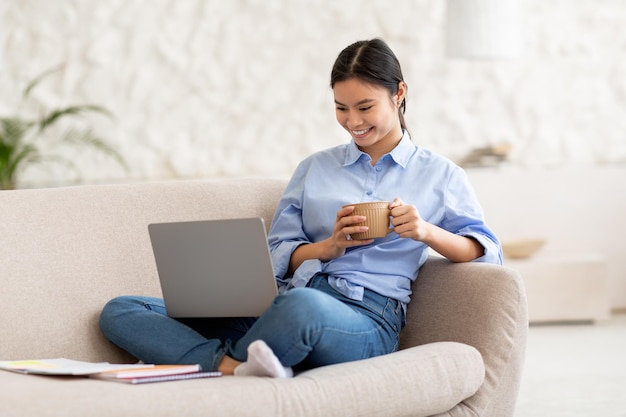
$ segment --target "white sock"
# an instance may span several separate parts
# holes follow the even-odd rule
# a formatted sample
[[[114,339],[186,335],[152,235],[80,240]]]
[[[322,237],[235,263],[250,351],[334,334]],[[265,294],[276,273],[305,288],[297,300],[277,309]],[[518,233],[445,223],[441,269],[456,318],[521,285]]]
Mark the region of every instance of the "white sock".
[[[280,362],[271,349],[263,340],[255,340],[248,348],[248,360],[235,368],[234,374],[238,376],[255,376],[281,378],[290,378],[294,375],[291,367],[284,367]]]

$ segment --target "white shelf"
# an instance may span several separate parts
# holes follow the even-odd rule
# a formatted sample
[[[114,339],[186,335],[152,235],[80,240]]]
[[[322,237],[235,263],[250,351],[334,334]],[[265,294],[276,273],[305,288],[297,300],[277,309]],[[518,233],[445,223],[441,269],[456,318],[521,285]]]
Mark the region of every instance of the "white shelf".
[[[544,257],[538,256],[523,260],[505,259],[504,264],[517,270],[522,274],[526,288],[529,310],[530,323],[576,321],[590,321],[605,320],[610,317],[609,283],[606,258],[599,254],[567,254],[558,256]]]

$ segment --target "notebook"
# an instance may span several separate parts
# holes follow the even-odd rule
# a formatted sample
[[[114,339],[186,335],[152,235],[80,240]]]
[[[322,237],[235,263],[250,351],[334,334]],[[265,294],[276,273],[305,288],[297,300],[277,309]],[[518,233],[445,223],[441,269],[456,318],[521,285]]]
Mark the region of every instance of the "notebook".
[[[242,218],[214,220],[149,224],[148,228],[167,314],[175,318],[238,317],[258,317],[270,306],[277,294],[277,290],[268,245],[265,226],[262,218]]]

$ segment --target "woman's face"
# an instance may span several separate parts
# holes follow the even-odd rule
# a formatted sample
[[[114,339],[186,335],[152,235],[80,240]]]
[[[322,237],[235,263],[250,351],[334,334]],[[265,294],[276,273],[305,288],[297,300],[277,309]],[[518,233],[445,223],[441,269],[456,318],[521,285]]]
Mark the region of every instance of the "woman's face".
[[[398,143],[402,136],[402,130],[399,117],[399,103],[403,100],[406,89],[404,83],[400,83],[397,95],[391,96],[386,88],[365,82],[355,78],[335,83],[333,88],[336,110],[336,117],[339,124],[350,133],[359,149],[369,154],[375,162],[379,157],[392,150]]]

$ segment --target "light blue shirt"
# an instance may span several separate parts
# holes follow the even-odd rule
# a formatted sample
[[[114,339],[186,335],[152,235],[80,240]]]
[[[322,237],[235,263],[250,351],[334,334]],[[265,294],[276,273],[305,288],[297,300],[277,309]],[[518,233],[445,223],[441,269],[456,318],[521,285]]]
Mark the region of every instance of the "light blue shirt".
[[[327,238],[332,234],[337,212],[345,204],[372,201],[392,201],[397,198],[416,206],[423,219],[455,234],[474,237],[484,248],[484,255],[474,261],[502,264],[501,248],[498,239],[485,223],[482,210],[464,171],[446,158],[414,145],[406,131],[401,142],[389,153],[380,158],[373,167],[369,155],[360,151],[353,142],[315,153],[300,163],[296,169],[277,207],[269,233],[268,240],[276,278],[281,292],[293,287],[302,287],[318,272],[328,274],[330,285],[348,298],[362,300],[364,287],[407,304],[410,300],[411,282],[417,278],[419,269],[429,256],[428,247],[422,242],[400,237],[394,232],[376,240],[371,244],[347,249],[343,256],[326,262],[307,260],[289,277],[288,271],[291,254],[301,244],[318,242]]]

